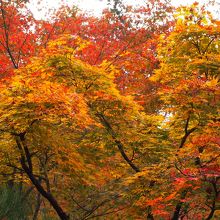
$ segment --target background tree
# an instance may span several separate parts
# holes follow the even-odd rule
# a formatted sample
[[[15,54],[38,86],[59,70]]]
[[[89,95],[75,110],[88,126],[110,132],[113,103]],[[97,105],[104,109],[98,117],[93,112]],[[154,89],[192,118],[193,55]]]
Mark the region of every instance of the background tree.
[[[49,21],[36,21],[25,9],[24,1],[1,1],[1,40],[2,72],[0,102],[0,133],[1,137],[0,162],[1,181],[13,191],[19,185],[19,195],[25,196],[26,201],[30,204],[30,212],[25,214],[27,218],[35,219],[47,217],[65,219],[90,219],[94,218],[109,219],[158,219],[201,218],[209,219],[218,214],[219,204],[219,115],[219,22],[211,17],[204,7],[200,9],[195,3],[192,7],[179,9],[179,17],[173,27],[172,9],[167,2],[151,1],[141,8],[134,8],[123,5],[121,1],[115,1],[114,10],[105,10],[100,18],[91,17],[81,13],[75,8],[62,7]]]
[[[170,170],[172,178],[171,183],[174,189],[170,193],[169,200],[162,196],[164,200],[169,202],[176,201],[176,207],[172,219],[177,219],[181,217],[185,217],[190,219],[197,215],[200,218],[211,219],[215,211],[219,209],[218,205],[219,187],[219,144],[218,140],[219,134],[218,124],[219,88],[219,81],[218,77],[219,73],[218,61],[219,57],[219,23],[213,19],[209,13],[195,3],[189,8],[181,8],[178,21],[175,28],[168,38],[162,35],[159,51],[159,56],[161,61],[160,68],[152,79],[160,82],[161,86],[159,91],[164,104],[162,111],[167,113],[168,117],[166,124],[169,132],[169,138],[172,143],[173,155],[170,160],[171,165],[166,165]]]

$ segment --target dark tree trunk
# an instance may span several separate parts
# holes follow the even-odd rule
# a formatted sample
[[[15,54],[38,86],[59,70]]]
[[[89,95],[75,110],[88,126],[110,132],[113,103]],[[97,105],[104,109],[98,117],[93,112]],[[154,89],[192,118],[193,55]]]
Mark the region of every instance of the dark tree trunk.
[[[65,213],[51,193],[46,191],[42,186],[39,180],[34,176],[33,172],[33,168],[32,164],[31,155],[29,151],[28,147],[25,142],[25,133],[20,133],[22,134],[17,135],[16,140],[17,146],[20,152],[21,157],[20,158],[20,162],[22,167],[24,171],[27,175],[31,181],[32,183],[36,188],[39,193],[45,198],[46,198],[51,205],[54,209],[60,218],[62,220],[68,220],[69,218],[67,214]],[[27,165],[26,163],[27,161]]]

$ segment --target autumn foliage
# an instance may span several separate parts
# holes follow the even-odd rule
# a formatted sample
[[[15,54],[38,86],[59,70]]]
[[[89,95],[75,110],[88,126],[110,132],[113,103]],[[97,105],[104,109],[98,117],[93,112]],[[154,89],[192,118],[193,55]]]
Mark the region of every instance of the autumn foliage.
[[[220,21],[213,18],[212,14],[196,3],[188,7],[172,8],[167,1],[153,0],[138,8],[127,6],[120,0],[109,1],[109,8],[104,11],[100,18],[81,13],[77,8],[62,7],[47,20],[36,20],[26,7],[27,1],[1,1],[0,6],[0,180],[0,219],[63,219],[124,219],[173,220],[216,219],[220,218],[220,155],[219,116],[220,96],[219,83],[220,61]]]

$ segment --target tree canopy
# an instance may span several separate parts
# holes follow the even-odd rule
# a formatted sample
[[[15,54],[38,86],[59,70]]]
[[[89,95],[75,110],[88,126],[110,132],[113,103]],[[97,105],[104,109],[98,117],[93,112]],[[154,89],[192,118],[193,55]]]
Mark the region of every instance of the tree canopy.
[[[109,6],[99,18],[82,13],[77,8],[61,7],[49,20],[36,20],[27,8],[27,1],[8,1],[0,0],[0,165],[1,194],[0,203],[0,218],[16,220],[59,219],[65,220],[110,219],[186,220],[203,219],[218,219],[220,215],[220,160],[219,111],[220,94],[219,90],[220,52],[220,22],[204,7],[195,2],[192,6],[173,8],[168,1],[152,0],[137,8],[125,5],[123,1],[109,1]]]

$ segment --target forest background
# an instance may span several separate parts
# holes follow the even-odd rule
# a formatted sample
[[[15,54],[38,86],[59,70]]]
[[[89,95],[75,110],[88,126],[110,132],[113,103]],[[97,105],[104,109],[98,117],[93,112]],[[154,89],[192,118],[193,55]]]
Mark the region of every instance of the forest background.
[[[27,7],[31,3],[27,0],[0,0],[0,182],[0,219],[19,220],[40,219],[74,219],[133,219],[164,220],[193,219],[220,219],[220,154],[219,119],[220,23],[218,14],[209,12],[207,5],[201,5],[196,2],[189,6],[173,7],[168,0],[151,0],[138,7],[129,6],[120,0],[109,0],[107,8],[97,17],[71,6],[62,5],[59,9],[50,11],[47,19],[36,19]],[[212,2],[214,9],[219,6],[217,2]]]

